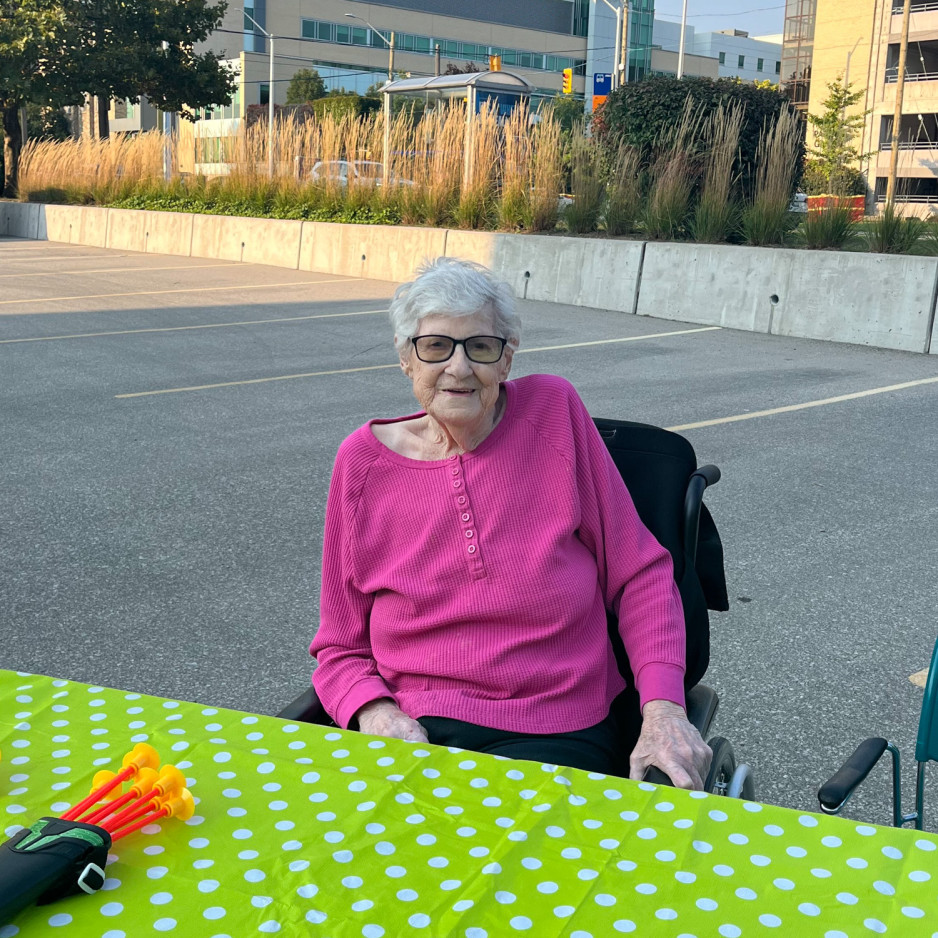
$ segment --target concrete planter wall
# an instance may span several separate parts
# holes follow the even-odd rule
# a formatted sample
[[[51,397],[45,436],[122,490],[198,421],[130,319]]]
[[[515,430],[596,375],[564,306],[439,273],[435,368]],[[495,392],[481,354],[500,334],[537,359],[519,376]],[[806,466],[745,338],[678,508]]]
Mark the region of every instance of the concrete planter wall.
[[[463,257],[486,265],[525,298],[773,334],[854,343],[899,350],[938,353],[935,311],[938,294],[938,258],[756,248],[686,243],[641,242],[390,226],[350,225],[8,202],[0,202],[0,235],[155,253],[256,263],[331,274],[394,281],[408,280],[421,260],[442,255]]]

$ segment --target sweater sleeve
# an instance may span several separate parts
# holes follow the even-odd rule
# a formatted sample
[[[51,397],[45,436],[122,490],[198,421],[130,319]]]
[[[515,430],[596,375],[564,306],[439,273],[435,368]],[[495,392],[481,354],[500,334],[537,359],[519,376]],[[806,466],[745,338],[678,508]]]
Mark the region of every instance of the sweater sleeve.
[[[355,713],[369,701],[393,695],[380,675],[371,650],[369,625],[372,597],[361,592],[356,586],[351,551],[354,520],[367,470],[356,450],[353,436],[340,447],[334,467],[327,501],[324,532],[319,628],[310,646],[310,652],[318,661],[311,680],[324,707],[340,726],[347,728]]]
[[[685,707],[684,684],[686,641],[682,601],[674,579],[671,555],[651,534],[640,519],[627,488],[582,401],[571,386],[569,394],[581,512],[580,538],[595,554],[606,607],[618,616],[619,631],[630,663],[642,708],[649,700],[665,699]]]

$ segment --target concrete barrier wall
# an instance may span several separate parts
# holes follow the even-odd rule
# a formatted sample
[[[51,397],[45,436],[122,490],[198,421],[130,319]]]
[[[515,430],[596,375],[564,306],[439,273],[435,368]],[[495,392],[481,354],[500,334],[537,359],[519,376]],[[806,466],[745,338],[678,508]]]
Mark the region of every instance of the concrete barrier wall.
[[[145,252],[169,255],[190,256],[192,247],[193,223],[194,215],[185,213],[146,211]]]
[[[106,246],[111,249],[116,249],[137,252],[144,252],[146,248],[146,212],[130,210],[108,209],[107,240]]]
[[[10,202],[0,203],[0,235],[14,237],[38,239],[39,216],[41,206],[37,204]]]
[[[563,237],[405,227],[366,226],[5,202],[0,202],[0,235],[271,265],[323,273],[400,282],[411,278],[421,260],[443,255],[478,261],[510,283],[520,297],[787,336],[795,336],[938,354],[938,324],[934,320],[938,291],[938,259],[848,253]]]
[[[837,341],[907,351],[923,352],[926,348],[938,276],[938,258],[835,252],[792,252],[791,272],[786,299],[779,305],[772,330],[773,334]]]

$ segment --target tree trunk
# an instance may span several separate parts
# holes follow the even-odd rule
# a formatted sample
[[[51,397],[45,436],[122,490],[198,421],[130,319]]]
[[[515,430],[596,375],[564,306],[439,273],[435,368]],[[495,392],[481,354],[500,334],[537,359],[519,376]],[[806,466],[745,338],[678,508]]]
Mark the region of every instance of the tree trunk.
[[[7,198],[15,198],[17,193],[18,178],[20,155],[22,148],[22,129],[20,121],[20,110],[18,106],[14,105],[3,108],[2,113],[2,119],[4,139],[4,176],[3,195]]]
[[[109,105],[109,100],[105,97],[98,96],[97,101],[98,131],[98,137],[105,140],[109,135],[109,115],[108,111]]]

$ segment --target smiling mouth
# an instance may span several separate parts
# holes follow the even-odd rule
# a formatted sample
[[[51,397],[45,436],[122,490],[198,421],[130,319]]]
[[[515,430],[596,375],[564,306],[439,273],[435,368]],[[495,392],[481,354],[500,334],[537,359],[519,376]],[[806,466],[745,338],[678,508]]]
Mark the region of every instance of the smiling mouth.
[[[448,389],[443,389],[445,393],[449,393],[459,395],[470,395],[475,393],[475,389],[462,389],[446,388]]]

